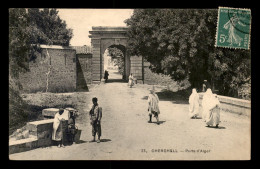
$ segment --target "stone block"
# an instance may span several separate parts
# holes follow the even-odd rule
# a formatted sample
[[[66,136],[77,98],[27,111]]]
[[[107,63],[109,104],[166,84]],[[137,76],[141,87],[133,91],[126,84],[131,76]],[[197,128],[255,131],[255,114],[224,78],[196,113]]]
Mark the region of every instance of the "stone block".
[[[49,119],[47,120],[43,120],[32,122],[28,122],[26,126],[27,130],[29,130],[29,134],[36,137],[37,139],[41,138],[45,138],[49,136],[47,135],[51,135],[50,133],[52,132],[53,124],[53,119]]]
[[[51,146],[53,143],[51,137],[47,139],[38,139],[37,142],[37,147],[44,147]]]
[[[24,139],[15,141],[9,141],[9,154],[17,153],[27,151],[33,149],[37,147],[37,139],[33,138],[26,138],[28,139]]]
[[[51,139],[53,128],[52,126],[48,128],[44,131],[39,131],[37,134],[37,138],[40,139]]]
[[[53,117],[54,119],[55,114],[59,112],[59,109],[55,108],[46,108],[48,109],[44,109],[42,110],[42,114],[45,118],[45,116],[49,117]]]

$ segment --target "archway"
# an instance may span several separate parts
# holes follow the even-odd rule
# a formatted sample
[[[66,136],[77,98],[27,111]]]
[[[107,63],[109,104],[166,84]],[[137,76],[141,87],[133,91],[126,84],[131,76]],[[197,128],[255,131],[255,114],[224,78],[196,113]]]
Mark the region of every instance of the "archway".
[[[109,75],[107,83],[108,82],[117,82],[121,81],[122,82],[123,80],[126,81],[126,68],[125,63],[126,47],[122,45],[110,45],[105,51],[103,56],[104,58],[104,71],[108,71]],[[105,75],[104,73],[104,75],[103,78]]]
[[[92,27],[92,31],[88,32],[92,35],[88,36],[91,38],[91,44],[93,53],[92,62],[92,82],[95,83],[95,82],[99,83],[104,76],[104,56],[106,49],[113,47],[115,47],[121,50],[124,54],[124,68],[123,79],[128,80],[128,77],[130,73],[130,58],[127,54],[126,48],[127,40],[126,32],[128,28],[126,27]]]

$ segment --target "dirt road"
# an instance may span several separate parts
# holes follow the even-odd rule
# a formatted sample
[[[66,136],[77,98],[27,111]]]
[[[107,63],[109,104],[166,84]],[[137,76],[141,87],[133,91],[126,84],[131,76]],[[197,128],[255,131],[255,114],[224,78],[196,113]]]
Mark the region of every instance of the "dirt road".
[[[86,98],[86,102],[81,103],[80,115],[77,124],[82,131],[80,144],[59,148],[53,146],[10,155],[10,159],[19,160],[121,160],[239,160],[241,159],[246,160],[250,159],[250,118],[229,113],[221,113],[221,123],[219,129],[206,127],[205,123],[200,119],[188,119],[188,104],[180,102],[176,100],[161,101],[159,106],[161,110],[160,118],[161,124],[151,123],[147,123],[148,119],[147,107],[148,85],[137,84],[133,88],[129,88],[126,83],[115,82],[97,85],[89,92],[73,93],[70,94]],[[103,108],[102,131],[101,143],[92,143],[88,142],[92,139],[91,132],[91,128],[87,114],[92,105],[91,100],[94,96],[98,98],[100,106]],[[158,87],[156,92],[161,91]]]

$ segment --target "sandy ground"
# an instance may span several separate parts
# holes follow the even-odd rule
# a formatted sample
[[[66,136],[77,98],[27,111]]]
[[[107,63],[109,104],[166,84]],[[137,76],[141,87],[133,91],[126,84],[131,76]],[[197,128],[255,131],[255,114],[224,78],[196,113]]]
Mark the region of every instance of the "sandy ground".
[[[250,160],[251,139],[250,134],[250,117],[242,116],[225,112],[221,112],[221,122],[219,129],[206,127],[206,124],[200,119],[188,119],[188,104],[174,100],[160,101],[160,107],[161,111],[160,118],[161,124],[151,123],[147,123],[148,119],[147,106],[147,97],[149,92],[147,88],[152,86],[147,85],[137,84],[132,88],[128,88],[127,83],[116,82],[97,85],[91,88],[90,92],[69,93],[78,97],[86,98],[86,101],[79,103],[80,110],[79,111],[80,115],[76,123],[82,131],[80,143],[63,148],[59,148],[55,146],[37,149],[25,152],[13,154],[8,157],[13,160]],[[91,100],[94,96],[98,98],[100,106],[103,108],[102,131],[101,143],[89,143],[92,138],[90,122],[88,116],[88,112],[92,105]],[[161,89],[156,88],[158,93]],[[153,118],[154,123],[156,118]]]

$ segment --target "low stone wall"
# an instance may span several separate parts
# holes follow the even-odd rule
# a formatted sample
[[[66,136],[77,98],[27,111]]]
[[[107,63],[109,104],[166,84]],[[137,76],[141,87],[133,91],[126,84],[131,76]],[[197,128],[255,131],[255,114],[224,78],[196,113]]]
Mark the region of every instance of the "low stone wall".
[[[9,154],[17,153],[26,151],[40,147],[51,146],[52,144],[52,137],[53,123],[53,119],[49,119],[47,120],[43,120],[31,122],[28,122],[25,129],[29,131],[29,138],[17,140],[9,140]]]
[[[29,138],[17,140],[10,140],[9,138],[9,154],[17,153],[26,151],[34,149],[40,147],[44,147],[53,145],[52,137],[53,127],[53,123],[54,119],[45,119],[47,120],[42,120],[38,121],[30,122],[27,123],[26,128],[29,132]],[[75,141],[76,143],[80,140],[81,130],[78,130],[78,132],[75,137]],[[63,128],[65,128],[65,126],[68,126],[68,120],[63,121]],[[64,137],[64,144],[67,145],[68,143],[67,137]],[[53,111],[48,111],[51,112]]]
[[[32,122],[27,123],[27,130],[29,130],[29,133],[30,135],[35,137],[38,141],[38,142],[37,146],[39,147],[46,146],[50,146],[52,143],[52,137],[53,123],[53,119],[49,119],[47,120],[43,120]]]
[[[251,116],[251,101],[240,99],[224,96],[218,95],[219,100],[221,104],[220,106],[223,111],[227,111],[233,113],[240,114],[248,116]],[[199,93],[200,102],[200,106],[203,98],[204,93]]]

